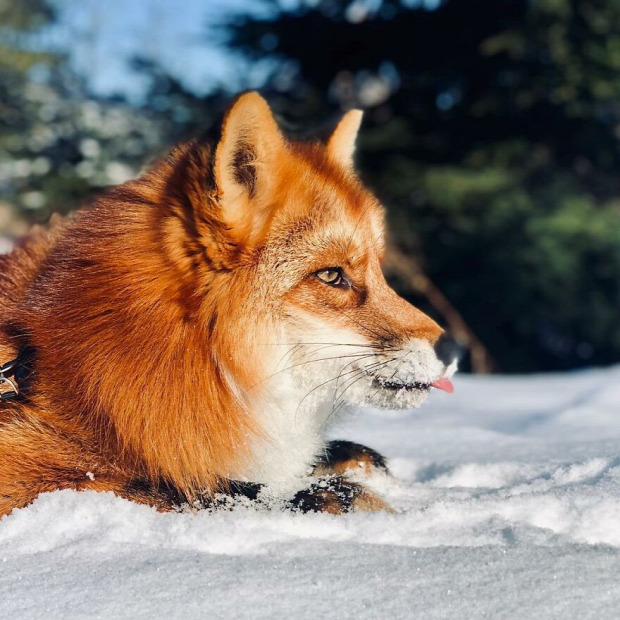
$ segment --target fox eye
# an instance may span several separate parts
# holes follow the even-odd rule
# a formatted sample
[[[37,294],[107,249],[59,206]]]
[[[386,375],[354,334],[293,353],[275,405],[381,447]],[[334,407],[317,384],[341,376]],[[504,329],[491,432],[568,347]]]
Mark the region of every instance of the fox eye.
[[[333,287],[343,288],[349,286],[349,282],[344,277],[341,269],[336,267],[334,268],[329,268],[318,271],[314,274],[320,281]]]

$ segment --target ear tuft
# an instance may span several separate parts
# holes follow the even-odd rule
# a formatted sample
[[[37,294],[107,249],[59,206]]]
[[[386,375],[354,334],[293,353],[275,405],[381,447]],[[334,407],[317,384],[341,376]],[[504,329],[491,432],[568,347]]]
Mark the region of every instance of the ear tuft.
[[[235,145],[236,149],[234,152],[232,160],[230,164],[233,172],[234,179],[240,186],[245,187],[248,193],[249,197],[253,197],[255,192],[256,178],[256,171],[254,167],[254,163],[256,159],[256,154],[251,145],[251,144],[241,141]]]
[[[258,226],[263,215],[252,208],[248,202],[265,191],[269,184],[271,176],[270,171],[276,167],[279,154],[285,149],[285,142],[267,103],[258,93],[251,91],[241,95],[233,102],[225,116],[221,133],[221,137],[216,149],[214,164],[214,176],[223,218],[230,227],[246,233]]]
[[[355,149],[355,144],[358,132],[362,121],[363,114],[362,110],[354,109],[345,114],[330,137],[327,144],[327,150],[330,157],[342,165],[347,168],[353,168],[353,157]]]

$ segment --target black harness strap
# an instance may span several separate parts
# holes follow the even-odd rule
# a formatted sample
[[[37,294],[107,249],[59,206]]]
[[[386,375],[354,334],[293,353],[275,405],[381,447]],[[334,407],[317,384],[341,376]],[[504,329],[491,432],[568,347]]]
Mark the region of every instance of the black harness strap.
[[[18,397],[25,396],[34,375],[34,366],[36,358],[36,349],[31,346],[26,346],[19,351],[17,358],[0,365],[0,402],[14,399]]]
[[[10,400],[16,398],[19,394],[19,388],[16,376],[15,376],[18,372],[19,363],[17,358],[6,363],[0,366],[0,401]]]

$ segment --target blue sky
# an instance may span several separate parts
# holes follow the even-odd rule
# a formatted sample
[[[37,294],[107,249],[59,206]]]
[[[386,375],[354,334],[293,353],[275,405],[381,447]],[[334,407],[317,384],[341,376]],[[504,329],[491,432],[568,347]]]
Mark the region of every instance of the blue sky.
[[[139,76],[129,70],[127,61],[138,54],[146,56],[159,62],[188,86],[199,92],[222,82],[232,90],[238,89],[239,71],[248,71],[239,59],[235,59],[219,45],[221,33],[215,25],[227,16],[242,11],[258,11],[262,8],[259,0],[55,0],[59,11],[59,21],[53,32],[53,40],[61,46],[69,49],[74,67],[88,78],[90,86],[98,95],[119,92],[138,99],[144,86]]]
[[[233,55],[222,46],[222,31],[216,26],[227,17],[240,13],[264,13],[269,10],[266,1],[256,0],[50,0],[59,10],[59,21],[50,34],[54,43],[69,51],[74,68],[87,77],[94,94],[105,95],[120,93],[138,102],[145,88],[145,77],[130,71],[128,60],[138,55],[153,59],[195,92],[202,93],[215,86],[222,86],[232,92],[262,84],[267,64],[250,64]],[[403,0],[404,4],[433,10],[439,6],[441,0]],[[302,3],[313,4],[319,0],[276,0],[279,6],[289,9]],[[364,5],[372,9],[380,5],[380,0],[354,0],[353,4]]]

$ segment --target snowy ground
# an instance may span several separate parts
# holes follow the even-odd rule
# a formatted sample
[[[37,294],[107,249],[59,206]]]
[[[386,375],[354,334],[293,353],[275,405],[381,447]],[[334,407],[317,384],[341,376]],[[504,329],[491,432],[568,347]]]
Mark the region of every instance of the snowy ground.
[[[524,378],[457,378],[455,394],[436,393],[422,410],[404,414],[364,412],[346,420],[333,435],[366,443],[388,455],[398,482],[374,481],[399,511],[395,514],[355,514],[342,517],[259,512],[241,508],[230,513],[167,515],[104,494],[61,492],[47,495],[0,521],[0,618],[310,618],[586,618],[619,618],[620,602],[620,367],[600,371]]]

